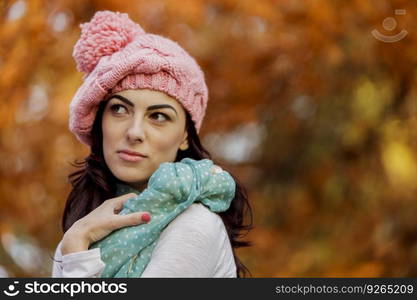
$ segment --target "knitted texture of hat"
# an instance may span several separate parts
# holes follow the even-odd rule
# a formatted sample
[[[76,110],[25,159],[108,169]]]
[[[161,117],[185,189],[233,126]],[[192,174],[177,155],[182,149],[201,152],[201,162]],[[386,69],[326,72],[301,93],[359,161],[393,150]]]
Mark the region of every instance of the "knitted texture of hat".
[[[110,94],[129,89],[148,89],[163,92],[177,100],[190,115],[198,134],[205,115],[208,98],[208,91],[205,81],[204,74],[197,62],[177,43],[163,36],[147,33],[137,24],[130,20],[126,13],[106,11],[98,11],[93,17],[90,22],[81,24],[81,36],[74,47],[73,56],[76,62],[78,70],[84,72],[83,82],[74,96],[70,104],[69,119],[69,128],[81,142],[87,145],[91,145],[91,131],[99,104]]]
[[[130,198],[125,202],[119,215],[124,215],[135,212],[149,211],[152,216],[150,223],[124,227],[114,231],[101,240],[91,245],[89,249],[100,248],[101,258],[106,265],[100,277],[140,277],[150,260],[153,250],[162,231],[168,224],[192,204],[198,201],[214,212],[227,211],[235,195],[236,184],[232,176],[208,159],[196,160],[189,158],[185,158],[178,162],[168,162],[162,163],[149,179],[147,188],[135,197]],[[117,184],[117,196],[132,192],[137,193],[139,192],[126,184]]]

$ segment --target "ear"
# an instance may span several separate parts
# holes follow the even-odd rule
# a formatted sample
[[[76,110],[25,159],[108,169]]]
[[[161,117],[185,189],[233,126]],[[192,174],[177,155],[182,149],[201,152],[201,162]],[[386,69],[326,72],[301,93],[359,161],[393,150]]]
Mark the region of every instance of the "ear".
[[[189,132],[185,131],[182,143],[181,143],[179,148],[184,151],[184,150],[188,149],[189,145],[188,144],[188,133]]]

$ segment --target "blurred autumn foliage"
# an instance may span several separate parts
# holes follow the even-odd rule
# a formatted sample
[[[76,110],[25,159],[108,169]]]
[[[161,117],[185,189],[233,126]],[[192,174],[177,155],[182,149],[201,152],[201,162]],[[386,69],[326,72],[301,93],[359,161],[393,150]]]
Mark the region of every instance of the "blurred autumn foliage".
[[[417,276],[417,96],[416,73],[417,51],[417,5],[416,1],[360,0],[345,1],[327,0],[250,1],[246,0],[140,0],[132,1],[8,0],[0,2],[0,92],[0,276],[50,276],[53,252],[62,235],[60,224],[64,204],[70,188],[67,177],[74,169],[69,163],[87,156],[88,150],[68,131],[68,106],[82,78],[72,58],[72,49],[80,33],[79,23],[88,21],[96,11],[105,9],[126,12],[147,31],[168,37],[176,41],[194,56],[204,70],[209,90],[209,104],[200,137],[216,161],[236,174],[246,186],[254,208],[255,228],[247,237],[255,246],[237,251],[255,277],[306,276],[326,277],[331,276]],[[393,36],[406,29],[408,35],[395,42],[382,42],[370,33],[375,29],[385,36]]]

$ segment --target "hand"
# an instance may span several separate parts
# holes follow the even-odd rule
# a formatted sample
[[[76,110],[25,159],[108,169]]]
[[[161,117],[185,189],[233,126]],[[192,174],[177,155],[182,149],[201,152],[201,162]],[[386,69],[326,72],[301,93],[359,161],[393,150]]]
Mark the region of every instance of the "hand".
[[[72,252],[77,252],[87,250],[90,244],[99,240],[111,233],[113,231],[122,227],[136,225],[149,222],[150,218],[150,214],[146,212],[137,212],[124,215],[117,215],[122,209],[124,204],[128,199],[137,196],[133,193],[129,193],[118,197],[106,200],[103,203],[88,214],[74,223],[67,231],[64,235],[61,247],[62,255],[68,254]]]

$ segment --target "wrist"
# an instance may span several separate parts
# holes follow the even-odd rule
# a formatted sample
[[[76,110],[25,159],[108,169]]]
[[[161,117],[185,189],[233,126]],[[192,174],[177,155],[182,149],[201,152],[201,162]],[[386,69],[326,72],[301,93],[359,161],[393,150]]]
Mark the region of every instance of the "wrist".
[[[88,248],[90,244],[88,239],[86,235],[80,230],[75,226],[74,226],[69,229],[68,230],[64,235],[61,247],[61,251],[62,255],[88,250]]]

